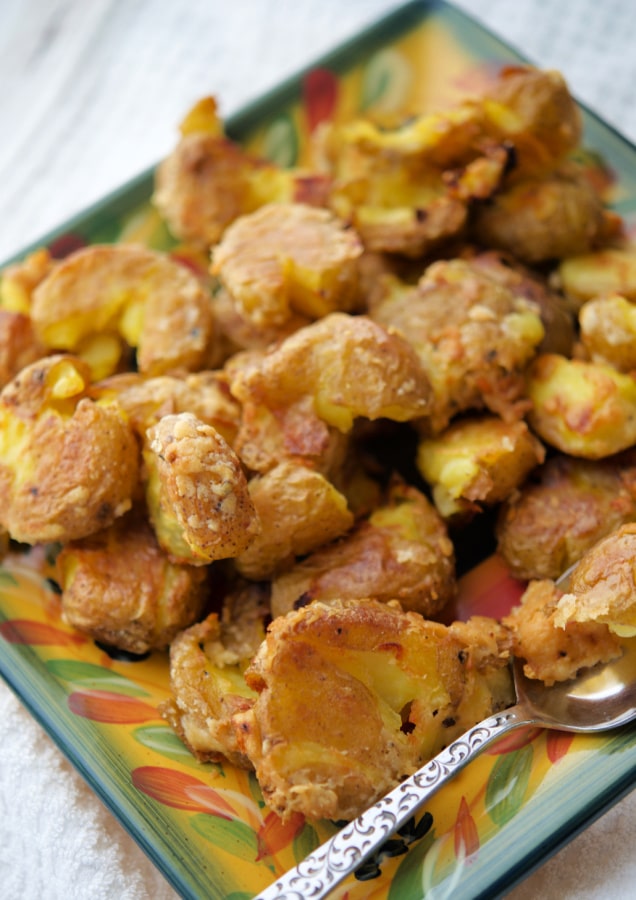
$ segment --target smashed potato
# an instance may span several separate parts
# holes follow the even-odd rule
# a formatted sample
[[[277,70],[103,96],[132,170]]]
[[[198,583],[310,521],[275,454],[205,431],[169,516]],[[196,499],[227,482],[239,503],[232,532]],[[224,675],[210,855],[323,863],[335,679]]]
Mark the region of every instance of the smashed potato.
[[[11,312],[0,308],[0,389],[13,379],[23,368],[45,356],[47,352],[36,336],[29,316],[19,312]]]
[[[160,549],[153,531],[144,516],[134,512],[120,518],[109,528],[83,539],[66,543],[56,558],[57,579],[62,590],[62,612],[64,620],[80,631],[103,643],[137,654],[142,654],[154,649],[164,650],[181,630],[191,625],[201,616],[206,598],[205,587],[206,574],[204,569],[172,564]]]
[[[528,374],[527,392],[532,405],[528,415],[529,424],[542,440],[565,453],[588,459],[599,459],[619,452],[636,443],[636,380],[629,375],[620,373],[610,365],[566,358],[556,354],[542,354],[531,364]]]
[[[265,624],[268,609],[263,586],[251,585],[236,590],[227,597],[221,617],[216,613],[211,613],[202,621],[183,631],[172,643],[170,649],[170,676],[172,696],[159,710],[195,756],[203,762],[225,759],[242,768],[252,768],[251,761],[239,746],[233,717],[252,706],[257,696],[245,681],[244,670],[265,637]]]
[[[88,536],[108,526],[131,507],[139,472],[139,450],[133,431],[120,407],[113,403],[94,401],[88,396],[90,378],[87,364],[69,355],[53,355],[26,366],[0,393],[0,523],[15,540],[31,544],[50,541],[67,541]]]
[[[357,260],[363,250],[359,238],[330,212],[304,204],[278,204],[265,205],[250,215],[242,216],[227,229],[212,254],[212,271],[219,279],[242,314],[259,327],[279,326],[287,321],[293,313],[316,319],[338,310],[348,312],[355,308],[357,301]]]
[[[146,495],[151,519],[161,546],[174,561],[203,565],[215,560],[236,556],[246,549],[260,529],[260,523],[250,497],[246,480],[236,455],[215,429],[199,420],[191,413],[180,413],[163,417],[147,430],[147,441],[143,453],[147,474]]]
[[[607,248],[602,250],[565,259],[560,262],[554,280],[564,293],[577,308],[586,302],[595,298],[611,294],[619,294],[630,300],[636,300],[636,254],[632,248]]]
[[[180,368],[191,370],[203,367],[214,330],[210,298],[197,277],[184,266],[165,255],[136,245],[93,245],[77,251],[58,264],[33,292],[31,314],[38,338],[50,349],[72,351],[90,363],[95,381],[116,371],[126,345],[136,348],[138,369],[148,375],[158,375]]]
[[[513,653],[524,660],[524,672],[527,677],[540,680],[548,686],[558,681],[564,681],[575,677],[580,670],[620,656],[620,643],[607,626],[597,622],[569,623],[566,628],[558,626],[557,611],[562,593],[551,580],[532,581],[523,595],[521,602],[502,622],[513,634]]]
[[[439,434],[454,416],[463,411],[486,408],[507,420],[521,417],[526,407],[524,372],[545,334],[538,307],[465,260],[454,259],[447,261],[437,261],[428,267],[416,287],[390,292],[371,312],[372,319],[396,331],[412,344],[433,387],[433,405],[425,423],[427,429]]]
[[[504,649],[490,668],[502,669],[504,676],[496,691],[487,690],[486,673],[461,637],[444,626],[370,600],[345,603],[317,603],[275,620],[245,675],[249,685],[259,694],[252,708],[236,716],[240,744],[253,762],[266,802],[284,819],[298,811],[312,818],[352,819],[483,715],[511,702]],[[472,705],[473,722],[458,714],[465,691],[475,696],[474,683],[481,681],[485,689],[481,703]]]
[[[579,313],[580,340],[591,360],[595,362],[606,362],[621,372],[627,373],[636,370],[636,305],[616,293],[609,296],[597,298],[584,304]]]
[[[435,504],[442,517],[447,518],[478,512],[482,506],[493,505],[506,499],[545,458],[544,448],[529,430],[524,421],[506,422],[491,415],[458,420],[437,436],[420,440],[417,451],[417,467],[431,488]]]
[[[422,493],[412,486],[397,483],[391,486],[387,498],[376,507],[368,517],[361,519],[350,533],[338,541],[320,548],[291,569],[272,580],[271,608],[274,616],[283,615],[291,610],[315,600],[343,599],[371,597],[386,603],[396,598],[405,609],[417,611],[426,616],[435,615],[454,595],[456,590],[454,549],[443,521],[433,506]]]
[[[560,598],[554,621],[563,629],[579,623],[604,623],[619,636],[630,637],[636,635],[636,574],[634,566],[636,555],[636,523],[630,522],[619,527],[588,550],[572,572],[567,592]]]
[[[350,431],[356,417],[372,419],[387,418],[396,421],[408,421],[426,414],[429,406],[430,384],[411,345],[403,337],[388,330],[365,316],[351,316],[344,313],[333,313],[299,330],[275,347],[252,365],[238,370],[231,382],[231,392],[242,402],[260,403],[275,413],[305,396],[312,397],[314,411],[324,422],[344,432]]]
[[[271,577],[274,573],[294,563],[296,557],[306,555],[326,543],[339,537],[351,528],[354,520],[345,498],[323,475],[304,466],[282,462],[264,475],[253,478],[248,485],[250,496],[259,520],[267,526],[236,559],[236,567],[245,577],[257,580]]]
[[[497,549],[512,574],[519,579],[556,579],[583,556],[585,552],[604,536],[627,521],[636,520],[636,458],[632,450],[618,456],[600,460],[575,459],[558,453],[533,472],[531,479],[501,505],[496,526]]]

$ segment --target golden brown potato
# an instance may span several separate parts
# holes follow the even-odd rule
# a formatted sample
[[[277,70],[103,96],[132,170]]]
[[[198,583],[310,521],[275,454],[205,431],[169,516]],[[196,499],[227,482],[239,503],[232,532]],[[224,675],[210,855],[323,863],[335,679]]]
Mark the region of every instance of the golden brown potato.
[[[636,458],[632,450],[604,460],[583,460],[557,454],[534,472],[532,478],[501,507],[496,527],[497,548],[513,576],[522,579],[556,579],[600,539],[626,521],[636,520]]]
[[[575,318],[568,301],[559,293],[551,288],[540,276],[510,257],[498,251],[485,251],[470,257],[469,261],[471,266],[485,272],[489,277],[510,289],[513,294],[523,297],[537,305],[545,331],[544,338],[537,348],[539,352],[552,352],[571,356],[575,339]]]
[[[374,308],[372,318],[381,324],[396,331],[412,344],[431,383],[434,396],[433,408],[425,423],[427,430],[437,433],[444,429],[455,415],[466,410],[486,408],[508,420],[520,417],[526,407],[524,371],[543,338],[544,330],[537,306],[523,297],[515,295],[506,287],[461,259],[438,261],[429,266],[415,289],[401,287]]]
[[[497,658],[491,669],[503,670],[504,675],[495,692],[477,658],[473,659],[470,645],[444,626],[396,608],[365,600],[346,603],[315,604],[275,620],[246,674],[247,683],[260,694],[252,708],[236,716],[240,744],[252,761],[266,802],[284,819],[298,811],[310,818],[352,819],[479,718],[511,702],[505,658]],[[482,696],[472,706],[468,720],[459,710],[466,695],[478,699],[477,683],[481,683]]]
[[[620,645],[618,640],[605,625],[598,623],[569,623],[565,629],[557,625],[556,612],[561,592],[551,580],[532,581],[524,594],[520,605],[501,621],[513,633],[513,653],[524,660],[524,672],[527,677],[540,680],[549,686],[558,681],[564,681],[575,677],[579,670],[610,660],[620,655]]]
[[[91,393],[95,397],[113,398],[123,409],[136,433],[143,438],[147,429],[165,415],[190,412],[203,422],[215,428],[231,446],[237,435],[240,419],[240,406],[232,397],[223,374],[215,371],[202,371],[177,377],[168,375],[148,377],[132,372],[115,375],[94,385]]]
[[[396,482],[391,488],[387,499],[345,537],[316,551],[290,570],[273,579],[271,603],[273,616],[278,616],[314,600],[371,598],[384,602],[397,599],[405,609],[414,610],[426,616],[431,616],[442,609],[455,593],[454,550],[443,521],[431,503],[416,488]]]
[[[116,404],[95,402],[88,397],[90,378],[88,367],[81,360],[68,355],[54,355],[25,367],[0,393],[0,522],[15,540],[30,543],[70,540],[87,536],[108,526],[130,508],[138,477],[139,451],[134,434],[123,412]]]
[[[586,552],[572,572],[567,592],[560,598],[555,616],[555,623],[560,627],[568,628],[574,623],[604,623],[615,633],[624,637],[636,636],[636,523],[629,522],[614,530]]]
[[[263,356],[257,364],[238,371],[231,382],[232,393],[242,402],[250,401],[263,404],[273,413],[304,397],[311,396],[315,413],[325,422],[345,432],[350,430],[356,417],[387,418],[396,421],[406,421],[427,414],[430,396],[430,384],[411,345],[402,337],[389,331],[365,316],[351,316],[344,313],[333,313],[296,332]]]
[[[151,520],[161,546],[173,561],[202,565],[215,560],[237,556],[246,549],[259,531],[260,526],[238,458],[216,430],[188,412],[165,416],[148,429],[143,454],[147,472],[146,494]]]
[[[357,260],[362,251],[359,238],[329,211],[304,204],[275,203],[263,206],[254,213],[240,217],[226,231],[221,241],[213,250],[212,271],[220,280],[237,306],[241,314],[258,326],[269,327],[283,325],[294,313],[316,319],[338,310],[351,311],[357,304]]]
[[[236,569],[245,577],[256,580],[272,577],[274,573],[293,564],[296,557],[306,555],[322,545],[343,535],[353,524],[353,514],[348,510],[346,498],[322,475],[306,467],[288,462],[282,462],[267,473],[252,479],[247,486],[258,517],[264,526],[261,532],[235,560]]]
[[[317,415],[312,397],[308,396],[283,406],[270,410],[267,405],[246,400],[242,403],[242,414],[238,432],[233,447],[245,466],[254,472],[266,473],[285,460],[310,467],[330,478],[339,469],[348,443],[347,436],[334,427],[329,425]]]
[[[75,252],[58,264],[34,291],[31,313],[35,329],[40,339],[47,347],[58,350],[69,350],[86,359],[92,367],[94,381],[116,372],[125,344],[136,349],[139,370],[150,375],[158,375],[177,369],[195,370],[203,366],[214,331],[210,297],[197,277],[187,268],[166,255],[132,244],[91,246]]]
[[[262,585],[250,585],[234,592],[226,601],[221,619],[214,612],[173,639],[170,649],[170,678],[172,697],[161,707],[161,712],[194,755],[203,762],[225,759],[242,768],[252,768],[251,762],[238,745],[234,720],[236,714],[250,708],[257,695],[247,684],[243,674],[246,666],[264,639],[268,606]]]
[[[46,248],[39,248],[21,261],[8,266],[0,273],[0,306],[5,310],[30,315],[32,295],[35,288],[53,269],[57,264]]]
[[[562,260],[557,271],[556,283],[577,309],[583,303],[600,296],[619,294],[630,300],[636,300],[636,252],[630,248],[610,248]]]
[[[250,213],[266,203],[296,201],[324,205],[328,181],[323,175],[293,169],[282,170],[266,160],[254,157],[224,135],[223,123],[219,120],[215,99],[207,96],[197,103],[181,122],[179,142],[173,151],[158,167],[155,180],[154,203],[176,237],[182,240],[208,247],[217,243],[228,225],[241,215]]]
[[[537,263],[588,252],[602,241],[605,233],[605,220],[603,203],[589,182],[569,171],[514,182],[483,204],[476,207],[472,227],[474,236],[482,245],[505,250],[520,260],[529,263]]]
[[[46,355],[47,351],[37,338],[29,316],[19,312],[11,312],[0,308],[0,389],[11,380],[25,367]]]
[[[541,354],[532,364],[528,372],[527,392],[532,405],[528,413],[528,420],[532,428],[543,441],[570,455],[590,459],[599,459],[619,452],[636,443],[636,380],[629,375],[617,372],[612,366],[575,359],[570,360],[557,354]]]
[[[457,516],[466,516],[479,511],[483,507],[503,501],[522,483],[533,469],[545,459],[544,447],[532,434],[524,421],[508,422],[493,416],[482,416],[457,420],[438,436],[420,440],[417,451],[417,467],[432,489],[433,499],[438,510],[445,519]]]
[[[63,617],[69,624],[99,641],[136,654],[165,649],[178,632],[192,624],[202,613],[205,600],[205,569],[172,564],[159,547],[153,531],[143,515],[133,512],[119,519],[109,528],[89,537],[65,544],[56,560],[58,582],[63,591],[61,597]]]
[[[614,294],[586,302],[579,311],[580,338],[583,346],[592,361],[606,362],[618,370],[625,373],[636,370],[636,305],[618,294]]]

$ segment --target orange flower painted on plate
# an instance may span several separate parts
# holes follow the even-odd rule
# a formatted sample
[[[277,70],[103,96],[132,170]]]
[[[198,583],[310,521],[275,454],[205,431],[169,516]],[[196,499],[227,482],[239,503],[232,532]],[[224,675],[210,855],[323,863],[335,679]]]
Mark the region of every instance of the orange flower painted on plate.
[[[7,642],[15,644],[62,646],[78,646],[86,643],[87,639],[78,633],[71,633],[45,623],[27,619],[12,619],[0,624],[0,634]]]
[[[283,821],[275,812],[270,810],[257,834],[258,846],[258,852],[257,861],[273,855],[289,845],[300,832],[305,825],[305,817],[299,813],[294,813],[287,821]]]
[[[71,711],[77,715],[98,722],[112,724],[129,724],[143,722],[160,718],[157,709],[149,704],[134,697],[108,691],[94,690],[75,692],[69,695],[68,704]]]
[[[547,756],[553,764],[557,762],[566,755],[574,739],[574,734],[560,731],[548,731],[546,739],[546,748]]]
[[[472,855],[478,851],[480,845],[478,829],[472,816],[466,798],[462,796],[454,828],[454,847],[457,858],[468,857]]]
[[[166,806],[195,812],[211,814],[230,821],[237,817],[235,810],[219,793],[196,777],[178,770],[155,766],[145,766],[134,769],[132,773],[132,783],[137,789]]]

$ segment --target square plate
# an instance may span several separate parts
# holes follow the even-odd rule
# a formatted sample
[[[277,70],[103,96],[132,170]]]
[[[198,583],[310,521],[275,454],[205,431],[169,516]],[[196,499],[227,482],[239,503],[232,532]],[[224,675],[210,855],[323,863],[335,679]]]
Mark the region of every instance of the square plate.
[[[297,817],[285,825],[265,807],[254,776],[229,766],[197,763],[156,712],[169,693],[167,655],[155,653],[142,660],[114,658],[61,622],[58,597],[47,578],[46,553],[36,549],[29,557],[8,558],[0,569],[0,672],[78,770],[184,898],[247,900],[336,831],[334,822],[304,823]],[[636,727],[601,736],[576,736],[532,730],[497,745],[473,763],[429,803],[431,828],[407,853],[382,860],[380,875],[368,881],[349,881],[334,893],[334,897],[418,900],[424,896],[463,898],[494,897],[505,891],[633,787],[636,782]],[[344,119],[356,113],[377,111],[414,113],[447,104],[477,85],[502,64],[520,62],[519,56],[459,11],[443,3],[411,2],[236,114],[226,124],[229,135],[283,166],[305,162],[312,128],[321,118]],[[154,175],[150,171],[40,241],[59,256],[89,242],[139,240],[157,249],[169,250],[174,243],[150,203]],[[633,228],[636,217],[636,148],[586,110],[583,160],[603,179],[607,200]],[[491,557],[461,581],[465,609],[486,612],[485,599],[518,598],[518,586]]]

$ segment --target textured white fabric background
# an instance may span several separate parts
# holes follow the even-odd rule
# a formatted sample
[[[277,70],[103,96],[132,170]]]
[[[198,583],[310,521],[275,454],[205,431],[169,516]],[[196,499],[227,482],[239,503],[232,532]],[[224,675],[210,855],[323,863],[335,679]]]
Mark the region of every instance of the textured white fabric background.
[[[388,0],[55,0],[0,0],[0,259],[4,259],[157,160],[172,147],[177,122],[193,100],[210,91],[220,97],[225,115],[395,6]],[[0,899],[5,900],[147,900],[170,900],[174,892],[5,686],[0,681]],[[540,65],[561,68],[576,95],[636,141],[636,18],[631,0],[478,0],[457,2]],[[510,900],[627,900],[635,895],[636,794],[631,795],[508,895]]]

